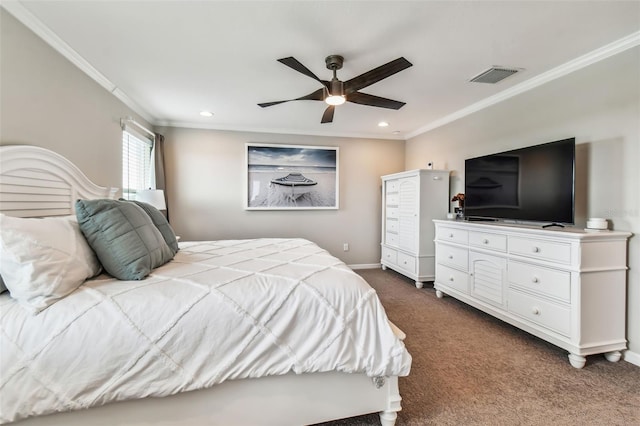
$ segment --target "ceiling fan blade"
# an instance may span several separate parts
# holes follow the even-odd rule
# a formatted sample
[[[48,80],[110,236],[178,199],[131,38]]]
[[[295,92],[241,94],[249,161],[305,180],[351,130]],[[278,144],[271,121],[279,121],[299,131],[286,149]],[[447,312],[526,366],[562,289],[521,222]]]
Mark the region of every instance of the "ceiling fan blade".
[[[403,107],[406,104],[403,102],[397,101],[360,92],[353,92],[347,96],[347,101],[358,104],[384,108],[397,110]]]
[[[272,102],[260,103],[258,105],[263,108],[279,104],[291,101],[292,100],[283,100],[281,101],[276,101]]]
[[[328,85],[328,81],[322,80],[318,77],[301,63],[293,57],[287,57],[285,58],[278,59],[278,61],[287,66],[321,83],[326,87]]]
[[[412,66],[410,62],[403,57],[402,57],[387,63],[353,78],[344,83],[344,88],[347,95],[354,92],[371,85],[392,75]]]
[[[272,102],[260,103],[258,105],[263,108],[283,103],[292,101],[303,100],[315,100],[324,101],[324,88],[321,88],[305,96],[293,99],[277,101]]]
[[[324,111],[321,122],[322,124],[327,123],[332,123],[334,114],[335,108],[334,104],[327,107],[328,108]]]

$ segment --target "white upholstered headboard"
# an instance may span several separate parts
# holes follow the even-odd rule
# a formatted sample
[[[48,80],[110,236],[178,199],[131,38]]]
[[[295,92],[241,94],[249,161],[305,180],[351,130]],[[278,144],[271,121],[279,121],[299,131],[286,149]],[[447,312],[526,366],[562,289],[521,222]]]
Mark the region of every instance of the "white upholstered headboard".
[[[6,145],[0,147],[0,211],[7,215],[21,217],[36,217],[66,215],[75,214],[75,200],[80,199],[115,198],[118,188],[108,188],[99,186],[90,181],[79,168],[64,157],[52,151],[40,147],[24,145]]]

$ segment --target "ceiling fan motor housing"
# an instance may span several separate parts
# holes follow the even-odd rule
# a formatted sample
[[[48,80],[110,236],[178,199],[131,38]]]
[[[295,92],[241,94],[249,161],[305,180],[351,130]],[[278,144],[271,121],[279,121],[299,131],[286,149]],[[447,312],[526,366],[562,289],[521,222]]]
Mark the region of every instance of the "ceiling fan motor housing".
[[[333,77],[328,86],[329,96],[344,96],[343,86],[343,82],[338,79],[336,73],[337,70],[342,68],[344,59],[341,55],[330,55],[325,58],[325,62],[328,69],[333,71]]]
[[[329,83],[329,91],[330,95],[335,96],[344,96],[343,86],[343,82],[337,79],[338,78],[333,78]]]

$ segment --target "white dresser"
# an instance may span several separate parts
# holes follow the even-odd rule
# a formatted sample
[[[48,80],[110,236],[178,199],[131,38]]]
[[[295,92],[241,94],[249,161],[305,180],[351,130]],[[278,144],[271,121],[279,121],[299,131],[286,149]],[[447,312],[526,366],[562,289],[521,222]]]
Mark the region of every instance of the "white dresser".
[[[588,231],[572,228],[546,228],[528,226],[480,223],[450,220],[435,220],[436,240],[436,277],[434,285],[438,298],[445,293],[545,340],[569,351],[569,359],[572,366],[582,368],[586,361],[585,355],[604,353],[608,361],[618,361],[621,356],[620,350],[625,350],[627,243],[630,232]]]
[[[382,224],[381,263],[383,269],[389,268],[415,280],[418,288],[422,287],[424,281],[433,281],[435,274],[435,256],[433,219],[445,219],[449,208],[449,172],[438,170],[414,170],[390,175],[382,176]]]

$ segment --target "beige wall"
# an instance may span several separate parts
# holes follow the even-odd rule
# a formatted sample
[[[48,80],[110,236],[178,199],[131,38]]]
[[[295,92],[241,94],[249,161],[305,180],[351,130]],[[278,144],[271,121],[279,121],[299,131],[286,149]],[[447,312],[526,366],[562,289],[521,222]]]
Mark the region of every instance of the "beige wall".
[[[312,240],[349,264],[376,264],[380,259],[381,175],[397,172],[404,169],[404,141],[336,138],[171,128],[158,129],[165,137],[166,151],[167,191],[170,207],[170,220],[177,234],[186,240],[250,238],[259,237],[304,237]],[[245,146],[247,142],[326,146],[339,147],[340,205],[339,210],[248,211],[244,209],[245,161]],[[343,243],[349,243],[349,252],[343,252]]]
[[[122,184],[121,157],[121,147],[122,133],[119,122],[121,117],[137,115],[128,107],[7,13],[0,7],[0,144],[25,144],[45,147],[63,155],[80,167],[89,178],[100,185],[120,188]]]
[[[433,160],[436,166],[449,168],[453,174],[452,193],[464,192],[464,159],[485,154],[572,137],[576,137],[576,221],[578,226],[584,226],[587,217],[607,217],[616,230],[625,230],[635,233],[629,242],[628,305],[627,334],[631,351],[640,359],[640,46],[627,51],[489,108],[407,141],[406,152],[406,168],[414,168]]]

